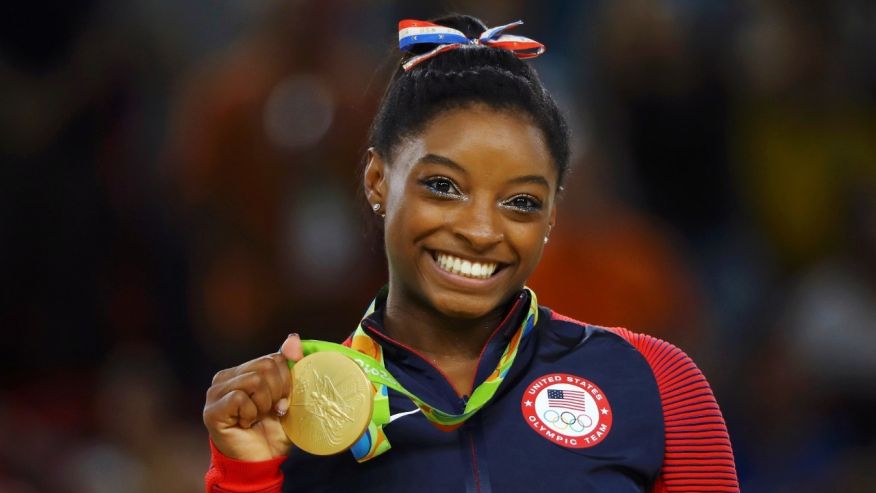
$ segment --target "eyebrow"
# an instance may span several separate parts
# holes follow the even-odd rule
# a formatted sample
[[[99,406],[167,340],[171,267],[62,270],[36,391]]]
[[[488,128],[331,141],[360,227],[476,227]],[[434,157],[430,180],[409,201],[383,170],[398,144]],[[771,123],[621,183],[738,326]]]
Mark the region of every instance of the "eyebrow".
[[[430,163],[443,165],[455,169],[464,174],[468,174],[466,169],[462,166],[451,159],[437,154],[428,153],[419,159],[417,163]]]
[[[543,176],[537,175],[526,175],[524,176],[517,177],[509,181],[509,183],[518,184],[524,184],[528,183],[531,184],[542,185],[546,188],[550,189],[550,186],[548,182]]]
[[[431,153],[428,153],[422,157],[416,162],[421,163],[432,163],[446,166],[465,174],[469,174],[466,169],[458,163],[447,157]],[[509,180],[509,183],[514,184],[532,184],[541,185],[549,189],[550,185],[544,176],[537,175],[524,175]]]

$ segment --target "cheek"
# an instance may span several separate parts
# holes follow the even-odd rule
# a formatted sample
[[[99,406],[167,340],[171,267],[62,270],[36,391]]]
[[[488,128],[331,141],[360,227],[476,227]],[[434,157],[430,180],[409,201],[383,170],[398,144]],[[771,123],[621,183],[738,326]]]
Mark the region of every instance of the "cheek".
[[[387,247],[391,243],[394,250],[408,251],[416,247],[416,243],[422,238],[442,226],[446,218],[446,212],[438,205],[422,199],[412,193],[401,197],[393,211],[387,213],[385,226],[387,235]]]
[[[508,237],[511,238],[521,258],[521,263],[530,270],[533,270],[538,263],[544,250],[544,229],[541,224],[516,224],[509,228],[509,233]]]

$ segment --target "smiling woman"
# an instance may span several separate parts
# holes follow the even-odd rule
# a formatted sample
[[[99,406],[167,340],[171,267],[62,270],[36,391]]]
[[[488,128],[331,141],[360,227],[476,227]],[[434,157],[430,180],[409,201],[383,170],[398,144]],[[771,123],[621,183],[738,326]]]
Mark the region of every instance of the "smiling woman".
[[[389,281],[343,347],[288,337],[279,352],[218,372],[208,393],[203,416],[213,444],[213,460],[207,476],[207,491],[491,491],[570,490],[663,492],[667,491],[738,491],[732,453],[721,413],[702,374],[684,353],[661,340],[620,329],[598,327],[571,320],[540,305],[525,283],[538,264],[556,219],[557,195],[568,166],[568,136],[563,117],[531,67],[521,60],[543,52],[539,42],[501,33],[516,24],[489,29],[472,17],[455,16],[430,22],[401,21],[400,46],[409,50],[390,82],[373,126],[363,179],[366,198],[383,222]],[[286,365],[320,349],[348,353],[370,372],[375,405],[370,424],[348,453],[328,457],[309,455],[291,444],[279,422],[289,409],[290,373]],[[337,382],[328,397],[323,433],[355,411],[342,400],[344,382]]]

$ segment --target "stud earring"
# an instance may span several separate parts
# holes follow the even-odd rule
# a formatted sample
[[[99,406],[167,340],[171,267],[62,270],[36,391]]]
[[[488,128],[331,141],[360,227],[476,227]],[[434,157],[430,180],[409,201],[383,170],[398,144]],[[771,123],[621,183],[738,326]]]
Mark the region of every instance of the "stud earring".
[[[547,244],[549,242],[549,238],[550,237],[546,236],[544,238],[544,244]]]
[[[372,208],[375,213],[379,211],[381,207],[381,205],[380,203],[377,203],[373,204]]]

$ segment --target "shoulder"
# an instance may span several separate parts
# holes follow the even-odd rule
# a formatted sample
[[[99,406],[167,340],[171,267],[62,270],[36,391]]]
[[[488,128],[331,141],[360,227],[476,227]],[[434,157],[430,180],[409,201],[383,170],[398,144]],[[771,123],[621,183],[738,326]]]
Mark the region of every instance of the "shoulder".
[[[709,384],[702,372],[690,357],[677,346],[651,335],[634,332],[622,327],[604,327],[582,322],[552,311],[550,315],[554,331],[577,331],[581,333],[600,334],[631,350],[636,351],[650,369],[657,384],[667,423],[687,410],[696,412],[699,417],[714,416],[723,424],[718,407]]]
[[[614,343],[636,351],[640,356],[647,363],[659,385],[680,376],[697,376],[705,381],[699,369],[693,361],[684,351],[672,344],[656,337],[645,334],[634,332],[622,327],[608,327],[590,324],[577,320],[548,309],[552,329],[563,332],[578,332],[584,334],[601,334],[614,341]]]
[[[638,353],[650,369],[656,383],[662,408],[665,431],[665,448],[664,463],[654,492],[695,491],[715,491],[730,492],[739,491],[731,445],[723,416],[709,384],[702,372],[686,353],[674,345],[655,337],[618,327],[603,327],[589,324],[549,311],[551,329],[560,333],[570,333],[576,331],[589,337],[600,335]]]

